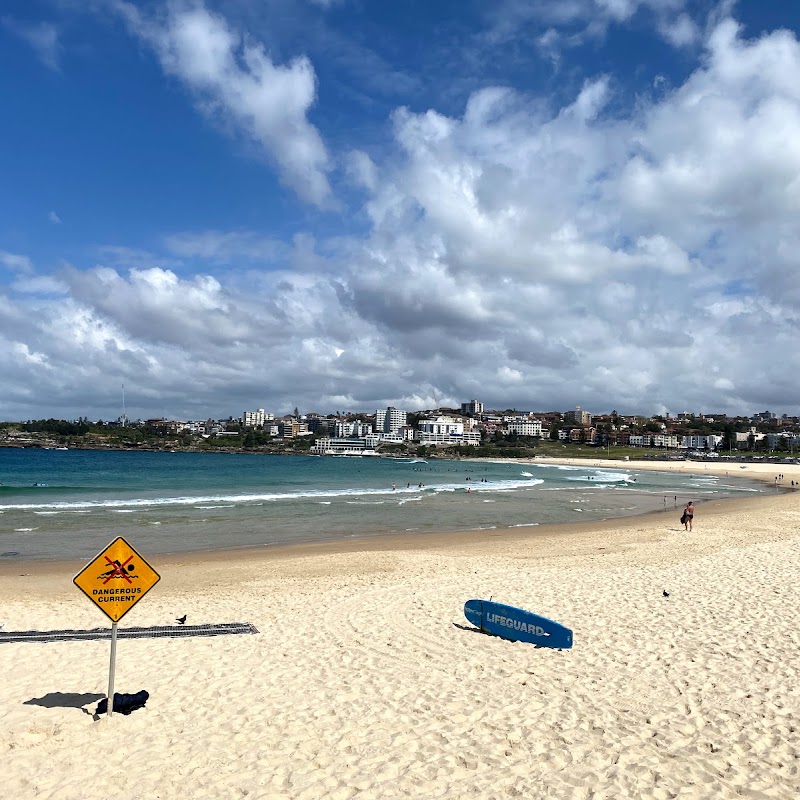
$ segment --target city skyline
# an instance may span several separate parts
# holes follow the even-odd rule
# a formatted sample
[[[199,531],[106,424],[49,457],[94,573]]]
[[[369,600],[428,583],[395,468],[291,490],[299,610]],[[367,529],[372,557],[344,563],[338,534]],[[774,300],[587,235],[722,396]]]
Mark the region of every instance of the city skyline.
[[[495,407],[585,408],[635,409],[643,417],[701,409],[743,416],[768,407],[800,416],[796,387],[800,181],[800,9],[780,1],[576,0],[568,4],[515,0],[388,4],[333,0],[90,0],[8,0],[0,16],[0,82],[6,102],[0,147],[0,419],[69,418],[116,419],[124,406],[128,418],[219,419],[256,404],[281,415],[293,409],[457,408],[469,396]]]

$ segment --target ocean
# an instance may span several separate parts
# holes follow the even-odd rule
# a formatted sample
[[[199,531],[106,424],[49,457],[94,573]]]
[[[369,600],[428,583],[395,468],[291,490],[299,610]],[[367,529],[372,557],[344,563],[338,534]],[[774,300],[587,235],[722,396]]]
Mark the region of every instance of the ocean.
[[[412,532],[531,529],[547,524],[622,517],[659,510],[677,516],[685,502],[749,495],[766,490],[764,486],[747,480],[702,474],[702,463],[694,475],[595,467],[406,458],[336,457],[0,448],[0,560],[89,559],[116,536],[123,536],[144,554],[283,544]]]

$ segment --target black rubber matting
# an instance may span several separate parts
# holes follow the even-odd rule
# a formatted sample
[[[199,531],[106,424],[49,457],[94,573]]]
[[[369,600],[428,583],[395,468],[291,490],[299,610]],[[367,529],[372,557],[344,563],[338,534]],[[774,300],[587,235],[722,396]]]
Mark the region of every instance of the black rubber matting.
[[[252,623],[219,623],[215,624],[118,628],[117,639],[177,637],[202,637],[243,634],[255,634],[259,632]],[[90,630],[21,631],[0,631],[0,643],[69,641],[80,640],[111,640],[111,628],[98,628]]]

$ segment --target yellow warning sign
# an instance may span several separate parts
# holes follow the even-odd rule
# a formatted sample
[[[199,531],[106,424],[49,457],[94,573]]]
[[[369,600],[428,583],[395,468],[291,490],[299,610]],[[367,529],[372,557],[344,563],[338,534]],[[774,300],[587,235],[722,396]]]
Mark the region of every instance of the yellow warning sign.
[[[161,579],[158,574],[133,547],[119,536],[113,541],[74,577],[73,581],[113,622],[117,622]]]

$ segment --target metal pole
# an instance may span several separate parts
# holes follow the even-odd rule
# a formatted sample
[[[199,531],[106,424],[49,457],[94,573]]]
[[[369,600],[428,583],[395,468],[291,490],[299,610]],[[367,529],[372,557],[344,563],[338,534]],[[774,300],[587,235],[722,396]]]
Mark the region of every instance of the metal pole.
[[[112,624],[112,631],[109,676],[108,697],[107,715],[110,719],[113,713],[114,680],[115,678],[115,666],[118,622],[114,621]]]

